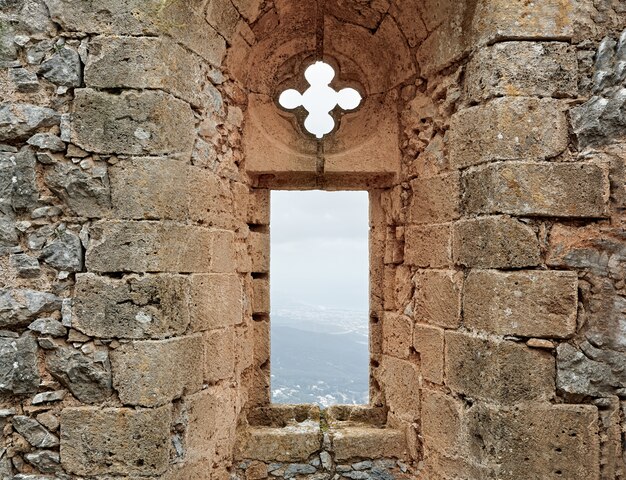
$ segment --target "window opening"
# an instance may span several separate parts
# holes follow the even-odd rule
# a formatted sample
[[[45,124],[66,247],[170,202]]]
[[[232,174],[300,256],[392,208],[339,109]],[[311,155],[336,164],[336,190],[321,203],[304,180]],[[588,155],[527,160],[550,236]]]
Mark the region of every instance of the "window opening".
[[[279,104],[284,108],[290,110],[302,107],[308,112],[304,125],[307,131],[313,134],[319,139],[335,129],[335,121],[330,112],[338,106],[344,110],[353,110],[360,105],[362,98],[359,92],[352,88],[345,88],[339,91],[335,90],[329,85],[335,76],[334,68],[324,62],[318,61],[307,68],[304,74],[306,79],[310,86],[303,94],[294,89],[288,89],[279,96]]]
[[[324,407],[335,404],[367,404],[369,388],[369,356],[368,323],[369,313],[368,192],[273,191],[271,201],[271,320],[271,390],[273,403],[318,404]]]

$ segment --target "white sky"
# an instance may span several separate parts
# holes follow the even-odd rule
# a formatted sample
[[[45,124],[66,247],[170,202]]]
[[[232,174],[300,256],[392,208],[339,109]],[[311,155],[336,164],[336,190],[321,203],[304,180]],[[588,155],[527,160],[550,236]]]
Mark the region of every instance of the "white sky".
[[[273,308],[296,303],[327,307],[342,308],[367,312],[369,303],[368,206],[368,192],[280,191],[273,191],[271,201],[271,299]]]

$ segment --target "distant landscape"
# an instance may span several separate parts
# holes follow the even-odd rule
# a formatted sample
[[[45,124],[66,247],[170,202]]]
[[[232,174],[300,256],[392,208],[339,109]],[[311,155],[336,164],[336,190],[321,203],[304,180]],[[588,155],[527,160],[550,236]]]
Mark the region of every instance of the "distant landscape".
[[[272,327],[271,336],[272,355],[271,360],[271,379],[272,401],[276,403],[307,403],[318,404],[324,407],[335,404],[366,404],[368,400],[369,368],[368,325],[368,313],[342,309],[331,309],[295,304],[278,306],[272,309],[271,320]]]

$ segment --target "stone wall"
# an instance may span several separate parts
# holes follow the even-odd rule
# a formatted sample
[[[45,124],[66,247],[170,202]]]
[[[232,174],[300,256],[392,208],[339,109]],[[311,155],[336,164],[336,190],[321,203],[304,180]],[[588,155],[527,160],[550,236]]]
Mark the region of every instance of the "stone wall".
[[[0,0],[0,426],[0,479],[31,480],[288,478],[335,479],[617,479],[626,476],[622,449],[626,392],[624,373],[626,117],[626,9],[619,0],[513,1],[341,1],[173,0]],[[322,412],[306,407],[279,408],[269,404],[269,190],[273,188],[369,189],[371,210],[371,405]],[[362,109],[342,117],[337,130],[321,143],[303,134],[298,117],[279,110],[273,101],[280,87],[302,86],[303,66],[320,57],[336,65],[342,84],[359,86],[366,98]]]

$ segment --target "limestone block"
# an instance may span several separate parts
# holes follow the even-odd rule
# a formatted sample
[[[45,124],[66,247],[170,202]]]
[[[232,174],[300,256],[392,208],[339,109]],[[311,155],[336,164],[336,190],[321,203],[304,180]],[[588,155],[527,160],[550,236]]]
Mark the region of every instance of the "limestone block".
[[[322,444],[322,435],[318,421],[309,420],[304,422],[294,424],[280,428],[261,427],[249,428],[245,437],[239,439],[237,458],[256,460],[267,462],[289,462],[308,461],[309,456],[318,451]]]
[[[35,393],[39,386],[41,380],[38,366],[37,355],[38,347],[34,336],[29,332],[23,334],[18,338],[0,338],[0,391],[2,394],[13,393],[19,395],[24,394]]]
[[[233,0],[233,3],[242,16],[251,24],[255,22],[259,15],[262,1],[260,0]]]
[[[234,327],[223,329],[210,331],[203,334],[204,357],[204,382],[212,384],[224,379],[230,378],[234,374],[235,358],[235,346]]]
[[[578,91],[577,79],[578,75],[576,51],[569,43],[553,42],[504,42],[479,49],[467,66],[466,87],[470,100],[480,102],[499,96],[531,96],[560,98],[575,97]]]
[[[265,273],[269,272],[270,260],[270,237],[268,233],[256,232],[250,232],[248,239],[249,252],[252,264],[252,271],[258,273]]]
[[[478,219],[461,221],[456,223],[453,230],[453,243],[454,259],[457,264],[469,267],[488,268],[515,268],[539,265],[540,261],[540,252],[538,239],[532,228],[514,219],[506,217],[487,217]]]
[[[450,270],[437,271],[427,270],[420,270],[415,274],[413,281],[415,286],[414,295],[414,311],[413,316],[416,322],[441,326],[447,328],[456,328],[460,325],[461,297],[463,276],[458,272]]]
[[[236,325],[241,323],[243,319],[243,290],[241,282],[237,275],[229,274],[200,274],[190,276],[191,288],[191,326],[193,331],[197,332]]]
[[[200,59],[175,43],[162,38],[153,37],[97,36],[89,41],[89,54],[85,68],[85,86],[100,89],[111,88],[161,89],[196,105],[201,103],[203,72]]]
[[[214,29],[228,41],[230,41],[235,33],[235,29],[240,18],[239,13],[233,4],[230,0],[209,0],[209,1],[206,11],[206,20]]]
[[[269,314],[270,310],[270,286],[268,278],[257,278],[252,281],[253,286],[252,301],[252,308],[253,314]]]
[[[576,0],[565,0],[557,2],[550,0],[540,0],[530,3],[523,0],[480,0],[477,4],[473,20],[473,25],[475,40],[480,44],[493,43],[502,40],[518,39],[523,40],[535,38],[542,40],[569,40],[574,34],[574,20],[579,12]]]
[[[118,338],[139,339],[168,337],[184,333],[190,321],[190,290],[187,278],[173,275],[151,275],[138,278],[132,277],[120,280],[86,273],[77,275],[76,284],[72,327],[89,336],[105,338]]]
[[[441,392],[427,389],[423,389],[421,406],[422,410],[422,431],[424,438],[424,447],[427,452],[434,450],[449,455],[455,455],[461,453],[463,446],[463,441],[462,430],[464,418],[463,404],[452,397]]]
[[[416,324],[413,333],[413,345],[420,357],[420,366],[422,377],[426,380],[438,384],[443,384],[444,380],[444,330],[440,328],[432,326],[420,324]]]
[[[565,150],[568,144],[568,127],[564,111],[559,102],[551,99],[538,99],[519,97],[497,98],[484,105],[468,108],[460,111],[452,117],[448,142],[450,161],[454,167],[461,168],[482,163],[500,160],[542,160],[556,156]]]
[[[467,213],[483,214],[504,213],[522,216],[581,217],[603,217],[608,215],[609,185],[608,173],[601,165],[590,163],[531,163],[508,162],[487,165],[471,171],[464,175],[464,208]]]
[[[398,430],[386,428],[358,427],[340,427],[331,431],[333,452],[337,462],[344,462],[364,458],[370,459],[389,458],[404,459],[407,455],[407,450],[406,439],[404,433]]]
[[[424,16],[422,12],[422,2],[418,0],[406,0],[401,2],[393,2],[390,7],[389,13],[391,14],[406,38],[411,48],[417,47],[428,35],[428,30],[423,19]],[[437,11],[439,9],[432,9]]]
[[[390,355],[399,358],[408,359],[411,351],[412,341],[412,332],[413,328],[411,320],[405,316],[389,312],[384,312],[382,320],[383,354]]]
[[[446,383],[452,390],[470,397],[510,404],[532,400],[549,399],[555,394],[555,364],[554,359],[549,352],[531,348],[513,342],[485,339],[458,332],[447,331],[445,335],[445,349]]]
[[[143,158],[120,162],[109,170],[111,189],[111,201],[116,218],[137,219],[154,219],[189,220],[207,225],[230,226],[233,222],[232,206],[233,202],[229,184],[210,171],[196,166],[184,165],[179,161],[163,158]]]
[[[569,338],[575,333],[576,328],[578,301],[578,278],[575,272],[544,271],[512,272],[483,271],[473,270],[466,279],[463,300],[464,321],[466,326],[501,335],[515,335],[525,337],[552,338]]]
[[[406,263],[410,265],[426,268],[445,268],[451,264],[451,250],[450,246],[451,236],[451,228],[449,224],[443,224],[439,225],[433,225],[410,227],[406,227],[405,249],[404,258]]]
[[[80,0],[45,0],[53,20],[62,26],[65,31],[74,31],[90,33],[138,36],[145,35],[168,34],[214,65],[219,66],[225,54],[226,46],[225,40],[206,21],[204,13],[205,2],[165,2],[161,0],[105,0],[98,2],[96,7],[93,3]]]
[[[153,475],[160,476],[168,468],[169,460],[171,420],[170,406],[150,410],[142,409],[108,408],[103,410],[94,408],[67,408],[62,411],[61,420],[61,463],[68,472],[79,475]]]
[[[403,360],[388,356],[384,356],[382,360],[378,378],[381,383],[384,390],[387,406],[396,417],[404,421],[413,422],[419,417],[420,391],[419,386],[419,374],[417,366],[411,361]]]
[[[193,146],[195,127],[195,119],[189,104],[161,91],[127,91],[117,95],[97,91],[90,89],[78,89],[75,93],[74,114],[72,120],[72,142],[88,151],[99,153],[113,153],[135,155],[149,154],[154,155],[175,153],[189,156]]]
[[[176,224],[166,224],[158,222],[135,222],[127,221],[115,222],[103,221],[94,225],[90,232],[90,243],[87,253],[87,266],[90,270],[98,272],[114,272],[118,271],[137,272],[212,272],[217,273],[234,271],[234,256],[233,233],[222,230],[211,230],[201,227]]]
[[[457,219],[460,215],[460,177],[458,173],[451,173],[453,174],[430,177],[425,179],[416,179],[411,182],[412,195],[409,210],[409,222],[417,224],[432,223],[439,223],[448,222]]]
[[[541,403],[510,409],[498,409],[477,404],[467,414],[467,434],[470,456],[479,461],[492,461],[497,458],[497,478],[512,480],[527,478],[587,480],[599,478],[600,456],[597,407],[590,405],[554,405]],[[482,442],[470,441],[479,437]]]
[[[266,189],[251,189],[247,211],[246,223],[253,224],[268,225],[270,222],[270,190]]]
[[[203,378],[202,372],[198,365],[203,359],[203,342],[201,336],[196,335],[165,340],[135,342],[123,345],[111,352],[111,360],[113,376],[113,385],[117,389],[122,404],[151,407],[162,405],[186,393],[192,393],[201,389]]]

